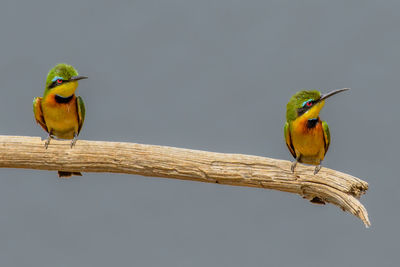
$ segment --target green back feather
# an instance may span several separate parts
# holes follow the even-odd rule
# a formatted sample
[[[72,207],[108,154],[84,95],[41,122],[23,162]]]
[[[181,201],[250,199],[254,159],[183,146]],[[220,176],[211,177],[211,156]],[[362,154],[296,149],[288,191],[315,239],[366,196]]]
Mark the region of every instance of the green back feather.
[[[325,155],[328,150],[330,145],[331,140],[329,127],[327,123],[324,121],[322,121],[322,125],[324,134],[325,150]]]
[[[78,118],[78,135],[83,125],[85,118],[85,106],[82,97],[78,96],[77,99]]]

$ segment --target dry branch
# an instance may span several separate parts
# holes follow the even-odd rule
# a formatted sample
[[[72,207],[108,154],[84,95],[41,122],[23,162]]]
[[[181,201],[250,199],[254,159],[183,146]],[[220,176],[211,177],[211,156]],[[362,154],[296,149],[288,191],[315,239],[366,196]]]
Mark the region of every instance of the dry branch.
[[[21,168],[45,170],[57,170],[75,172],[104,172],[133,174],[145,176],[161,177],[240,186],[259,187],[295,193],[313,202],[320,203],[332,203],[360,218],[368,228],[370,224],[367,211],[358,199],[368,190],[368,183],[349,175],[323,167],[317,175],[313,175],[314,168],[298,164],[295,174],[291,174],[289,161],[247,155],[218,153],[170,147],[130,143],[90,141],[78,140],[75,147],[71,149],[69,141],[57,141],[53,140],[48,149],[44,149],[44,141],[37,137],[11,136],[0,136],[0,167],[7,168]]]

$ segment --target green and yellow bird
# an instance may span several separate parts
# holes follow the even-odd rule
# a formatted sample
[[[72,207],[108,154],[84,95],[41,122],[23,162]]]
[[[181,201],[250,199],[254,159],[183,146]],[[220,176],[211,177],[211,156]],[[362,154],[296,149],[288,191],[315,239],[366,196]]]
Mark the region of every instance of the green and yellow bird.
[[[81,97],[74,94],[78,86],[78,80],[85,79],[88,77],[78,75],[78,73],[71,65],[63,64],[58,64],[50,70],[47,76],[43,97],[36,97],[33,101],[33,110],[36,121],[48,134],[48,138],[45,143],[46,150],[52,138],[67,139],[72,139],[71,144],[71,149],[75,144],[84,122],[85,114],[85,108],[84,103]],[[82,175],[78,172],[73,173],[58,171],[59,177],[68,177],[72,175]]]
[[[287,105],[286,118],[286,122],[284,128],[285,141],[289,150],[295,159],[291,166],[292,173],[293,173],[298,162],[307,164],[316,165],[314,172],[316,175],[321,168],[321,164],[330,145],[330,134],[328,124],[324,121],[320,121],[319,114],[324,105],[327,98],[341,92],[349,90],[349,88],[344,88],[335,90],[323,95],[318,91],[314,90],[306,91],[300,91],[293,95]]]

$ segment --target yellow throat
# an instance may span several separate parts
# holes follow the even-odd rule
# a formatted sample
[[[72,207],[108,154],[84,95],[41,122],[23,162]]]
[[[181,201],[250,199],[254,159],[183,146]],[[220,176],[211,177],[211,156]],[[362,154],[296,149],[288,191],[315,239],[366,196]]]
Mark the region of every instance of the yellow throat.
[[[62,97],[68,97],[74,94],[78,86],[78,82],[76,81],[72,81],[65,83],[53,88],[48,92],[51,94],[56,94]]]

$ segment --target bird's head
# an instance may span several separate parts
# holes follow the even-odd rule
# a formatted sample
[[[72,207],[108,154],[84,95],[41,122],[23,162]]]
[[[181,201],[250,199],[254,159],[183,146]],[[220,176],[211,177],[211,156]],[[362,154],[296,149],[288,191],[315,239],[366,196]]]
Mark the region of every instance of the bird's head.
[[[87,77],[78,75],[78,73],[75,68],[70,65],[65,64],[61,63],[56,65],[55,67],[50,70],[47,76],[46,82],[45,95],[50,92],[63,97],[68,97],[75,93],[78,86],[78,80],[87,79]]]
[[[312,90],[306,90],[300,91],[293,95],[287,105],[287,109],[286,116],[287,121],[292,121],[301,116],[307,117],[305,118],[310,119],[318,118],[319,114],[325,103],[325,99],[336,94],[350,89],[348,88],[334,90],[326,94],[321,95],[320,91]]]

